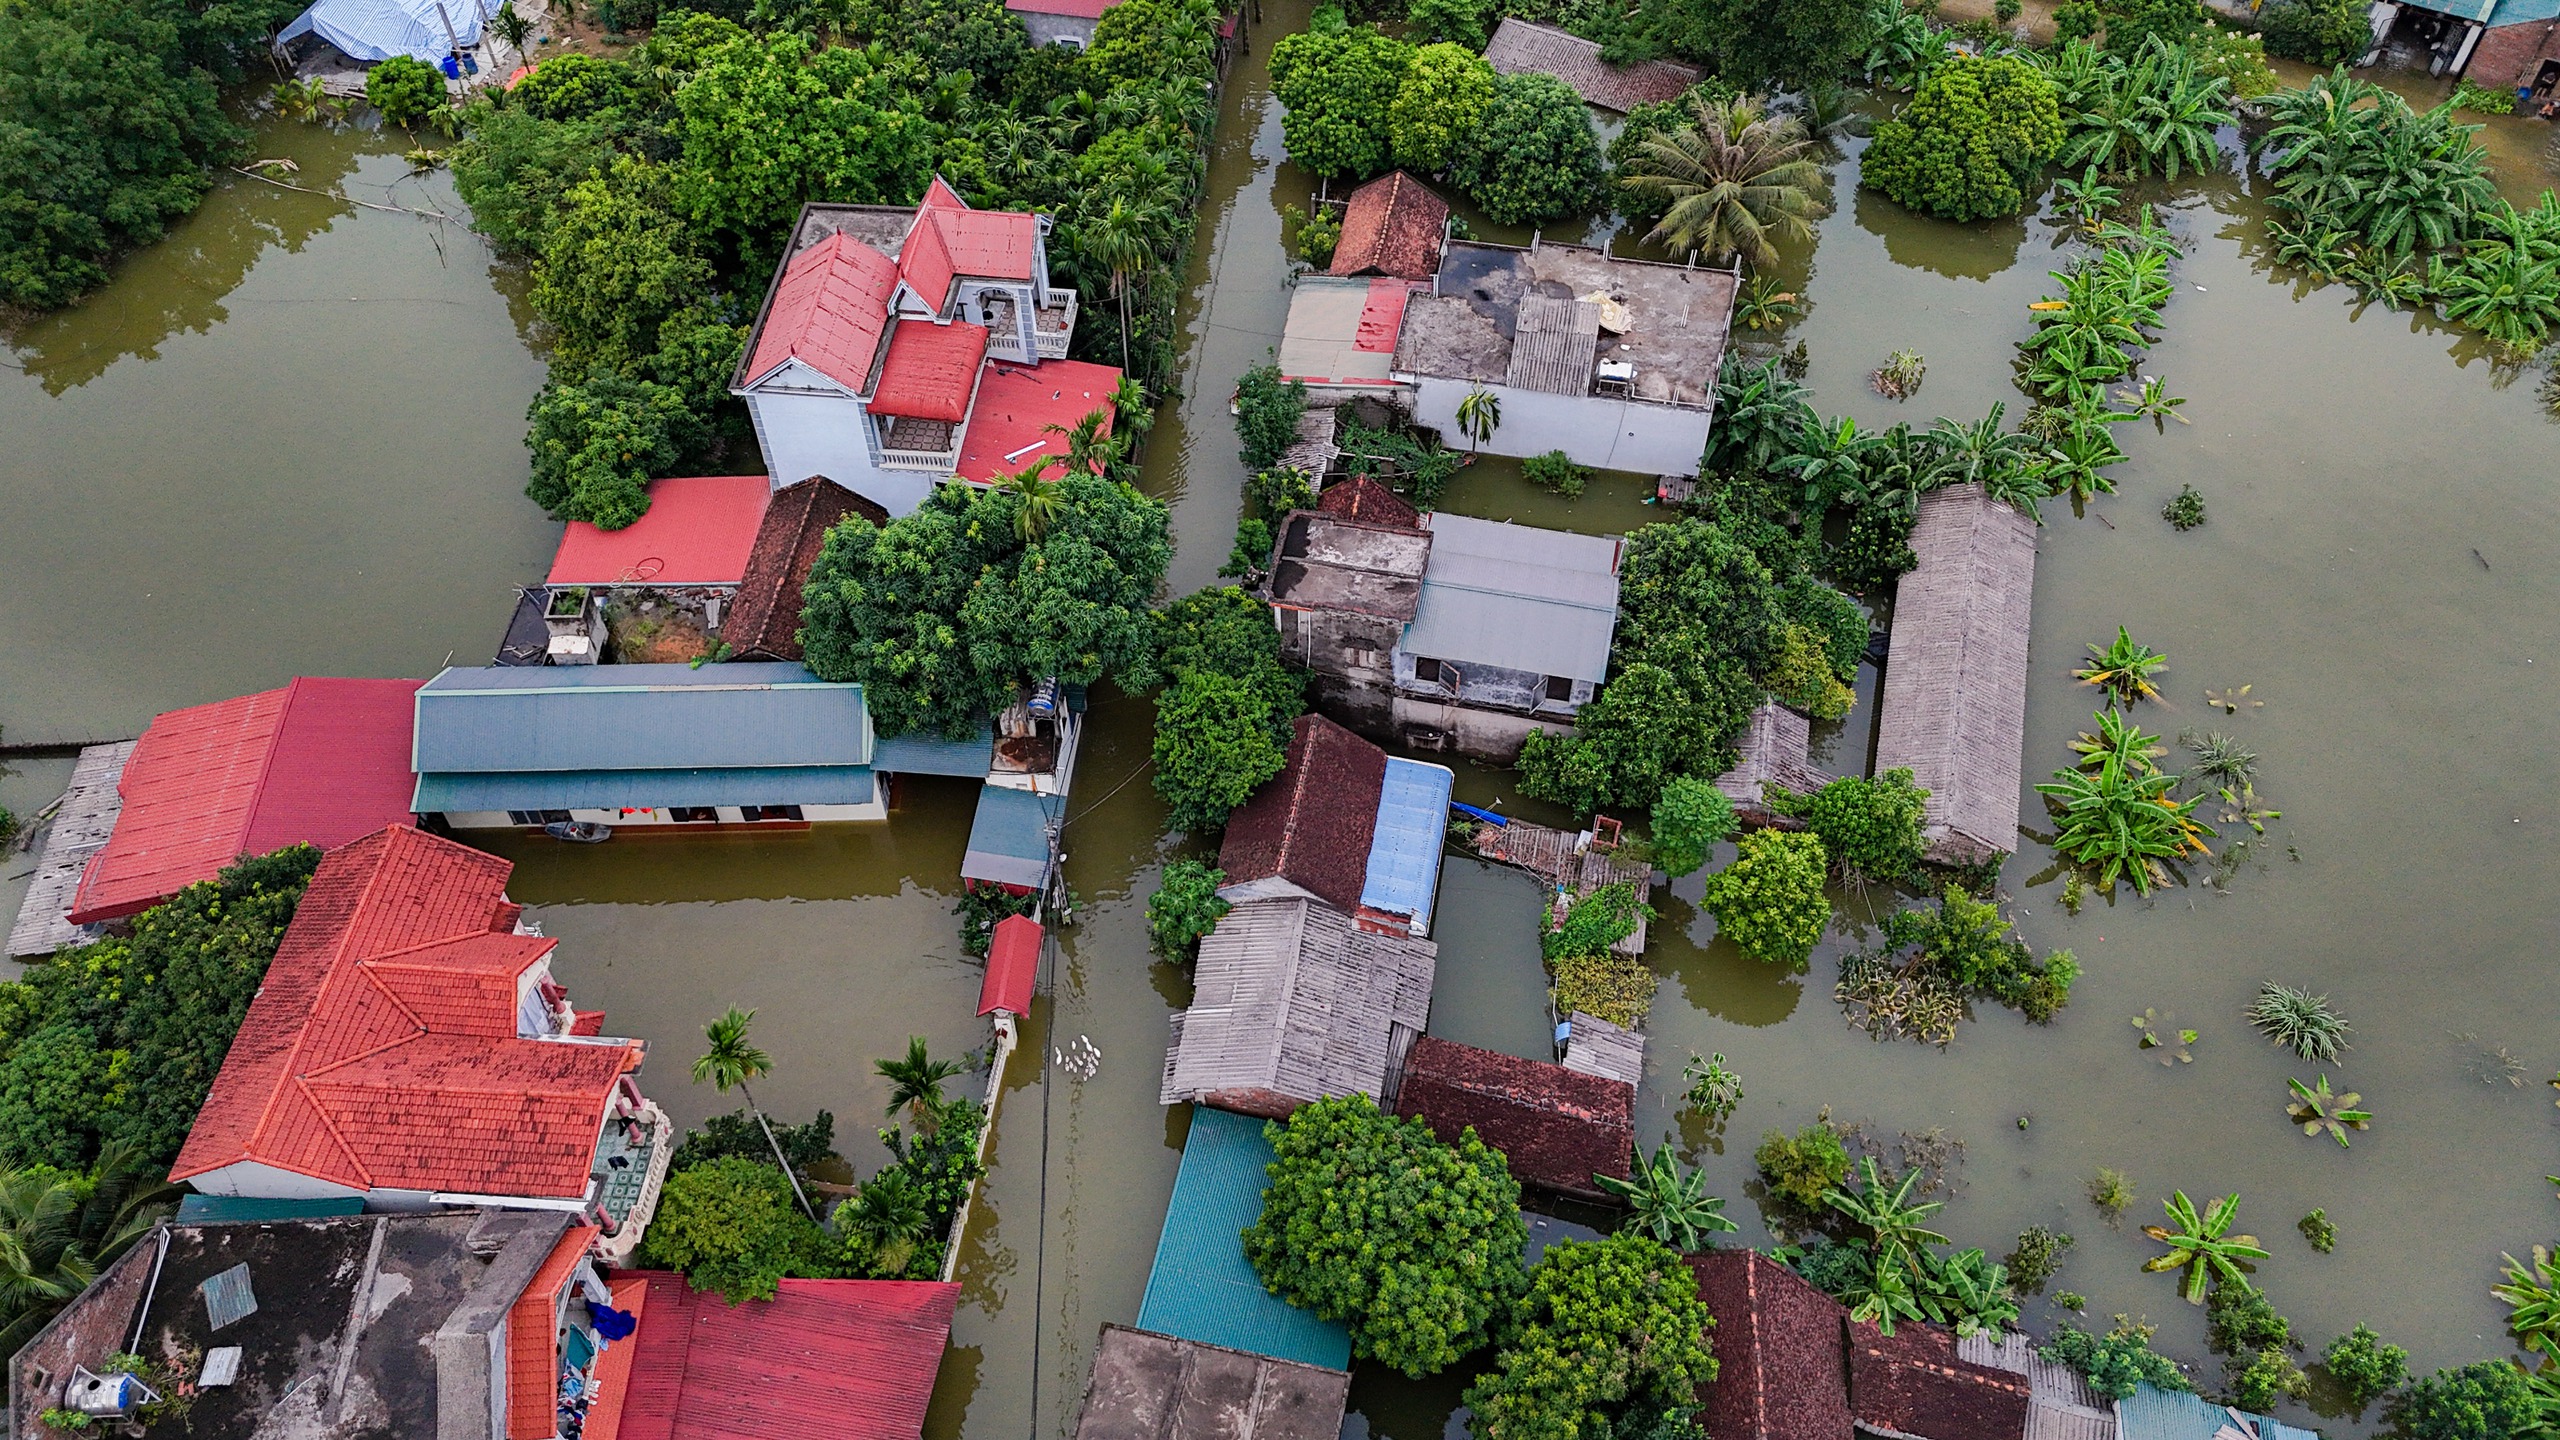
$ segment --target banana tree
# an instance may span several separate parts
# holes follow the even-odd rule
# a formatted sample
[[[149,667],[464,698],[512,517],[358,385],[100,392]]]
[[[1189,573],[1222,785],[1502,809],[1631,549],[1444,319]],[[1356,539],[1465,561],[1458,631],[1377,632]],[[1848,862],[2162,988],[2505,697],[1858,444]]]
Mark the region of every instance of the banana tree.
[[[1926,1244],[1947,1242],[1947,1237],[1921,1224],[1943,1207],[1943,1202],[1914,1203],[1913,1198],[1923,1178],[1917,1169],[1903,1175],[1898,1184],[1888,1185],[1874,1156],[1863,1157],[1856,1190],[1833,1189],[1824,1196],[1826,1204],[1869,1233],[1880,1276],[1888,1260],[1898,1257],[1916,1266],[1925,1263]]]
[[[2181,1189],[2163,1204],[2173,1228],[2156,1225],[2143,1226],[2145,1235],[2171,1247],[2167,1253],[2144,1263],[2145,1273],[2184,1271],[2180,1295],[2195,1306],[2205,1302],[2208,1282],[2233,1285],[2245,1292],[2253,1289],[2242,1262],[2267,1258],[2269,1254],[2251,1234],[2229,1234],[2240,1198],[2236,1192],[2221,1198],[2201,1214]]]
[[[2491,1294],[2511,1306],[2510,1328],[2525,1349],[2543,1354],[2547,1362],[2560,1362],[2560,1265],[2546,1246],[2532,1247],[2530,1265],[2504,1254],[2506,1282],[2492,1287]]]
[[[2361,1097],[2355,1092],[2332,1094],[2327,1075],[2317,1076],[2317,1088],[2288,1077],[2287,1086],[2296,1099],[2286,1107],[2289,1119],[2301,1125],[2306,1136],[2318,1135],[2325,1128],[2341,1148],[2350,1148],[2346,1129],[2365,1130],[2370,1125],[2371,1112],[2357,1108]]]
[[[2166,669],[2166,655],[2131,639],[2125,626],[2120,625],[2117,637],[2110,645],[2087,644],[2092,662],[2073,672],[2074,678],[2104,690],[2119,706],[2128,706],[2143,698],[2159,699],[2159,693],[2151,678]]]
[[[1809,524],[1842,498],[1862,504],[1868,495],[1867,465],[1870,455],[1884,444],[1882,434],[1861,432],[1854,418],[1844,416],[1828,425],[1808,415],[1801,421],[1793,452],[1778,460],[1772,469],[1796,475],[1803,483],[1804,506]]]
[[[1691,1253],[1707,1248],[1710,1233],[1736,1231],[1736,1223],[1722,1214],[1723,1199],[1705,1193],[1706,1177],[1702,1171],[1682,1171],[1667,1142],[1636,1166],[1631,1181],[1603,1175],[1593,1177],[1602,1190],[1628,1203],[1635,1228],[1680,1253]]]
[[[1904,1320],[1919,1321],[1926,1318],[1923,1305],[1903,1261],[1899,1257],[1877,1254],[1871,1275],[1864,1286],[1844,1297],[1851,1305],[1850,1318],[1876,1325],[1883,1335],[1890,1337],[1897,1322]]]

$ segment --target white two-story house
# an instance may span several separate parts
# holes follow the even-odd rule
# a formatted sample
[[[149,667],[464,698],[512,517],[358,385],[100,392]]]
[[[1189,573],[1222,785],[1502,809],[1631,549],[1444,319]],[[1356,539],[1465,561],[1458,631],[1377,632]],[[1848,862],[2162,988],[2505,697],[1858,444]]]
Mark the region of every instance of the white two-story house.
[[[943,480],[995,483],[1066,449],[1050,426],[1070,428],[1092,411],[1108,412],[1119,370],[1065,359],[1077,309],[1077,292],[1049,285],[1046,215],[972,209],[939,177],[913,208],[809,204],[803,208],[730,387],[747,405],[775,488],[822,476],[882,506],[892,518],[910,512]]]

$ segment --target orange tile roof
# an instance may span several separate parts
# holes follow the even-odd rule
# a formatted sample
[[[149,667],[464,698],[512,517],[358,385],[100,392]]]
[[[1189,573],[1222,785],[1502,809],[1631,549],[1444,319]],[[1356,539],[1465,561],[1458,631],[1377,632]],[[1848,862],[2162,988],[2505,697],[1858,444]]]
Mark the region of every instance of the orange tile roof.
[[[975,210],[937,175],[927,191],[899,257],[901,276],[938,310],[947,303],[952,282],[959,275],[1026,281],[1034,279],[1038,237],[1038,219],[1030,213]]]
[[[600,1230],[595,1226],[572,1226],[564,1233],[510,1310],[507,1322],[506,1390],[507,1408],[506,1440],[551,1440],[558,1432],[558,1394],[561,1363],[558,1326],[561,1294],[575,1268]]]
[[[516,1038],[519,977],[549,954],[555,941],[509,933],[518,909],[503,899],[509,863],[405,826],[392,826],[329,853],[313,879],[171,1172],[180,1181],[242,1162],[256,1162],[350,1187],[570,1198],[586,1195],[597,1137],[618,1080],[640,1062],[639,1046],[579,1044]]]
[[[991,332],[984,326],[957,322],[941,324],[902,318],[893,331],[877,388],[868,408],[871,413],[959,423],[967,418]]]
[[[866,244],[839,231],[792,258],[775,288],[745,379],[749,385],[761,380],[788,359],[798,358],[847,390],[862,391],[888,317],[887,304],[899,275],[896,263]]]
[[[594,1398],[585,1418],[580,1440],[617,1440],[639,1342],[636,1334],[608,1343],[594,1370]],[[631,1316],[644,1327],[647,1322],[646,1298],[649,1286],[645,1276],[637,1276],[611,1284],[612,1307]]]

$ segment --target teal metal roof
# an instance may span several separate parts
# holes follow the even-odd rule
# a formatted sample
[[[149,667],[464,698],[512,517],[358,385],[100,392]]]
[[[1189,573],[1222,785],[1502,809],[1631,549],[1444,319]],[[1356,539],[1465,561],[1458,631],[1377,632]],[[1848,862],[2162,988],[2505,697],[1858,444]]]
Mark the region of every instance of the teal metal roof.
[[[1244,1253],[1240,1236],[1260,1215],[1268,1165],[1276,1158],[1261,1120],[1195,1105],[1180,1168],[1137,1323],[1139,1328],[1176,1337],[1338,1370],[1347,1368],[1351,1347],[1347,1329],[1286,1303],[1263,1288]]]
[[[2321,1440],[2315,1433],[2262,1417],[2214,1405],[2192,1394],[2166,1392],[2144,1383],[2129,1398],[2116,1402],[2119,1440],[2210,1440],[2225,1427],[2247,1431],[2253,1429],[2259,1440]],[[2231,1425],[2233,1415],[2243,1415],[2250,1423],[2247,1427]]]
[[[871,803],[877,793],[875,772],[861,765],[730,769],[664,769],[421,774],[410,807],[418,815],[493,811],[785,805],[855,805]]]
[[[183,1196],[175,1223],[183,1225],[267,1222],[351,1216],[363,1213],[363,1199],[358,1196],[312,1199],[286,1199],[190,1194]]]
[[[1427,934],[1435,901],[1454,779],[1453,772],[1445,766],[1392,757],[1387,762],[1361,901],[1362,907],[1413,917],[1422,931]]]
[[[776,767],[862,767],[871,763],[872,735],[860,685],[823,682],[797,663],[730,663],[696,668],[683,664],[448,668],[417,691],[412,770],[420,774],[745,769]]]
[[[896,774],[923,774],[982,779],[993,766],[993,729],[990,724],[969,740],[953,741],[933,732],[911,732],[895,736],[875,737],[871,762],[873,769]]]
[[[1032,792],[989,783],[982,788],[966,848],[961,872],[964,879],[1036,888],[1046,881],[1050,854],[1049,828],[1063,819],[1063,797],[1037,795]]]

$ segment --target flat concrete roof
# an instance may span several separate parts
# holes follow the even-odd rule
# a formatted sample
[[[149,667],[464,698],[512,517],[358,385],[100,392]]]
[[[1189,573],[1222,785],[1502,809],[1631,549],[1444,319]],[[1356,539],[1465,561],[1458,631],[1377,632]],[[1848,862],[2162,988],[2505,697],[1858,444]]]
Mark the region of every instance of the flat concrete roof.
[[[1407,299],[1405,281],[1307,275],[1297,280],[1275,361],[1283,376],[1316,384],[1336,383],[1387,386],[1394,356],[1396,327]]]
[[[1462,241],[1449,245],[1432,293],[1417,292],[1407,304],[1394,359],[1399,372],[1488,384],[1521,383],[1557,393],[1589,393],[1589,375],[1579,390],[1568,389],[1550,354],[1514,372],[1523,300],[1536,318],[1561,303],[1602,295],[1616,304],[1596,307],[1602,312],[1591,366],[1623,361],[1634,368],[1633,397],[1646,403],[1709,407],[1727,343],[1737,279],[1727,271],[1619,259],[1587,247],[1542,243],[1528,249]]]
[[[1417,612],[1422,579],[1432,547],[1431,534],[1422,530],[1371,525],[1312,511],[1298,511],[1284,518],[1271,581],[1271,598],[1275,604],[1360,613],[1397,621],[1410,621]]]
[[[1076,1440],[1229,1440],[1250,1435],[1255,1440],[1336,1440],[1344,1419],[1350,1378],[1347,1373],[1107,1323],[1103,1328],[1075,1433]]]

